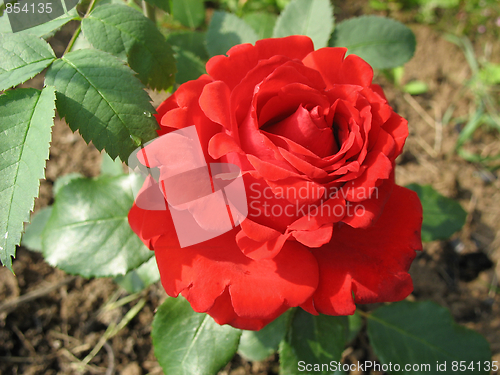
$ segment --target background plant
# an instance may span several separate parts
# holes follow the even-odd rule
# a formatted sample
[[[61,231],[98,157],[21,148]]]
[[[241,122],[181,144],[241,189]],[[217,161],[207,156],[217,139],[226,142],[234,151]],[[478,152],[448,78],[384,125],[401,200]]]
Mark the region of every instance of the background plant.
[[[136,175],[124,173],[120,160],[126,161],[132,150],[156,136],[156,124],[146,88],[173,91],[176,86],[203,73],[205,61],[211,56],[224,53],[233,45],[269,37],[303,34],[312,37],[316,48],[327,46],[344,46],[365,59],[375,68],[388,70],[400,67],[413,56],[416,42],[413,33],[400,22],[370,15],[334,24],[333,6],[326,0],[259,1],[247,2],[222,1],[207,26],[203,1],[151,1],[143,4],[94,1],[84,7],[84,16],[72,11],[51,22],[17,33],[9,33],[6,18],[1,17],[0,56],[0,90],[7,90],[0,97],[0,125],[2,133],[0,172],[4,177],[0,197],[2,208],[0,215],[1,260],[8,268],[29,216],[48,155],[52,121],[56,110],[68,125],[103,152],[102,174],[94,180],[75,175],[59,179],[54,189],[55,205],[38,212],[23,239],[23,244],[34,250],[41,251],[49,263],[70,273],[90,277],[112,277],[130,293],[136,293],[159,279],[152,256],[128,227],[127,214],[133,202],[133,190],[142,183]],[[184,299],[169,299],[159,309],[153,324],[153,340],[156,355],[166,374],[214,374],[237,353],[252,360],[260,360],[279,350],[282,374],[298,374],[297,362],[326,363],[340,360],[345,345],[356,337],[364,323],[374,350],[382,364],[447,362],[450,374],[452,361],[480,362],[469,372],[488,373],[485,363],[490,359],[488,344],[481,336],[454,323],[446,310],[432,303],[399,303],[381,307],[370,314],[361,312],[351,317],[311,316],[298,309],[289,312],[259,332],[242,331],[216,324],[206,315],[194,313]],[[424,208],[423,240],[447,239],[465,223],[465,212],[458,204],[441,196],[429,186],[411,185],[421,198]],[[80,22],[63,55],[58,58],[44,39],[72,19]],[[12,88],[46,69],[44,90]],[[117,332],[119,325],[106,330],[105,340]],[[134,315],[144,305],[141,299],[131,311]],[[91,361],[88,355],[82,361],[82,365]],[[418,329],[407,322],[418,322]]]

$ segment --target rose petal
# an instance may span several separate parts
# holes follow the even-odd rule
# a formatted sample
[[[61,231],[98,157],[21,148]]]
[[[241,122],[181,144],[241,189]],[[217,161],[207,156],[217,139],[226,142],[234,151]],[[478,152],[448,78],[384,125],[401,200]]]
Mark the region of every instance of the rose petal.
[[[262,105],[258,109],[257,107],[256,98],[253,102],[254,110],[258,111],[258,121],[260,128],[271,122],[275,122],[280,121],[294,113],[300,105],[313,107],[318,106],[322,108],[329,108],[329,103],[326,96],[319,91],[306,85],[299,83],[292,83],[280,88],[276,95],[270,98]]]
[[[409,133],[408,128],[408,122],[403,118],[397,114],[393,112],[393,113],[389,119],[382,127],[385,131],[391,135],[395,141],[396,147],[394,155],[398,156],[401,152]]]
[[[332,88],[335,84],[344,83],[340,76],[340,68],[344,59],[344,57],[347,51],[347,48],[342,48],[322,48],[311,53],[305,57],[302,61],[305,65],[320,72],[325,81],[327,88]],[[354,82],[349,82],[350,84],[354,84]]]
[[[414,192],[396,185],[381,216],[373,226],[362,230],[345,225],[336,227],[330,243],[318,249],[311,250],[318,261],[320,269],[320,283],[313,297],[315,307],[318,312],[331,315],[351,314],[355,311],[351,292],[355,292],[355,303],[369,303],[398,301],[406,297],[413,290],[411,278],[407,272],[415,255],[415,250],[421,250],[420,228],[422,221],[422,208],[418,197]]]
[[[266,132],[280,135],[306,147],[321,158],[333,154],[337,151],[337,147],[331,127],[320,128],[312,121],[310,113],[302,105],[297,108],[294,114],[279,122],[265,128]]]
[[[302,59],[314,49],[311,39],[305,36],[291,36],[286,38],[274,39],[264,39],[256,42],[255,46],[248,44],[241,44],[233,47],[227,52],[227,56],[216,56],[212,58],[207,62],[206,67],[208,74],[215,79],[224,81],[231,90],[244,78],[247,73],[255,67],[260,60],[265,60],[277,55],[285,56],[291,59]]]
[[[236,314],[232,305],[231,298],[228,287],[225,292],[217,298],[213,306],[207,312],[219,325],[228,324],[236,328],[248,330],[259,330],[279,316],[289,308],[285,304],[282,308],[277,310],[276,312],[265,319],[256,319],[251,317],[245,318],[240,317]]]
[[[264,241],[257,241],[247,236],[247,234],[242,230],[237,234],[236,239],[238,246],[244,255],[254,260],[272,259],[281,251],[283,247],[289,236],[290,235],[283,235],[278,232],[276,237],[268,239]]]
[[[343,194],[346,198],[346,200],[353,202],[360,202],[370,198],[376,185],[376,181],[382,179],[388,179],[394,167],[391,161],[382,153],[377,153],[373,152],[367,155],[367,159],[365,162],[366,169],[362,175],[356,179],[348,183],[342,188]]]
[[[217,159],[232,152],[243,153],[240,147],[237,143],[235,139],[229,135],[225,133],[218,133],[211,138],[209,142],[208,148],[208,152],[212,158]]]
[[[312,179],[319,179],[327,177],[329,175],[324,170],[316,167],[304,160],[304,158],[301,158],[295,155],[280,147],[279,150],[281,154],[292,166]]]
[[[252,260],[241,253],[235,241],[235,229],[221,236],[200,244],[180,249],[174,249],[165,244],[162,237],[155,243],[155,252],[163,286],[169,295],[176,296],[182,292],[197,312],[211,312],[215,305],[219,318],[225,315],[227,319],[232,319],[228,304],[231,303],[235,312],[241,319],[248,318],[252,321],[273,319],[287,308],[303,304],[313,293],[318,283],[318,264],[306,247],[296,242],[288,241],[279,254],[274,259],[257,261]],[[225,306],[216,306],[215,303],[229,286],[230,301],[226,298],[221,301]],[[296,272],[299,265],[301,272]]]
[[[366,228],[372,225],[378,218],[383,211],[386,203],[391,194],[394,187],[394,176],[392,173],[392,176],[381,184],[371,189],[371,197],[358,203],[354,202],[347,202],[347,215],[341,220],[345,223],[354,228]]]
[[[346,214],[346,203],[344,198],[338,193],[330,193],[330,195],[325,195],[328,199],[320,204],[307,207],[305,207],[305,214],[289,226],[289,230],[307,231],[316,230],[325,225],[326,224],[334,223],[338,222],[344,218]]]
[[[313,231],[294,231],[292,234],[295,239],[299,242],[308,247],[313,248],[318,248],[331,241],[333,229],[333,224],[327,224]]]
[[[210,120],[221,125],[230,131],[233,129],[233,121],[231,113],[230,98],[231,93],[227,85],[221,81],[216,81],[205,85],[199,99],[199,104],[201,109]]]

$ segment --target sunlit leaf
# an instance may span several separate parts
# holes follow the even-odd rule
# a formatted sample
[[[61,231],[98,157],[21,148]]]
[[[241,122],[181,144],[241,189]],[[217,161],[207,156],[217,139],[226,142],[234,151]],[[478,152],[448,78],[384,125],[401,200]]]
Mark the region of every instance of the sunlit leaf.
[[[40,181],[45,175],[45,164],[48,159],[55,105],[55,95],[53,87],[47,87],[42,91],[31,89],[20,89],[9,91],[0,96],[0,134],[3,140],[0,144],[0,206],[0,261],[12,271],[12,261],[11,257],[15,256],[15,248],[20,242],[24,224],[30,220],[30,213],[34,205],[34,199],[38,194]]]
[[[48,70],[45,77],[46,84],[55,86],[57,91],[57,108],[60,116],[64,117],[73,131],[78,130],[87,143],[92,142],[98,150],[104,149],[113,158],[119,155],[121,160],[126,161],[133,150],[137,148],[134,138],[139,139],[144,143],[156,137],[156,130],[158,126],[153,116],[154,111],[144,87],[134,75],[133,71],[122,64],[120,60],[104,52],[97,50],[78,50],[66,54],[60,59],[55,61]]]

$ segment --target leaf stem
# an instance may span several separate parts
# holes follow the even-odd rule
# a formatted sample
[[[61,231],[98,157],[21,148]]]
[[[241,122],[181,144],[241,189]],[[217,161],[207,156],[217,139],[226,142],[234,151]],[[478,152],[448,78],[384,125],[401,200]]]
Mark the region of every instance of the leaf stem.
[[[73,35],[65,50],[63,54],[63,56],[71,51],[76,41],[76,40],[81,32],[81,21],[79,26]],[[95,6],[98,0],[92,0],[82,20],[88,16],[91,13]]]
[[[371,314],[361,310],[359,309],[360,308],[356,309],[356,312],[363,317],[367,319],[369,319]]]
[[[144,16],[148,18],[156,24],[156,17],[155,10],[154,6],[153,6],[146,1],[144,0],[142,0],[142,5]]]

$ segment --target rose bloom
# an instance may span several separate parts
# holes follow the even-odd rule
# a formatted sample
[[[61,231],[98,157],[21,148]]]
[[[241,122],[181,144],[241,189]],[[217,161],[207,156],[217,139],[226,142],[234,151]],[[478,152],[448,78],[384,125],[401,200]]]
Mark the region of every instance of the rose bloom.
[[[323,48],[315,51],[311,40],[303,35],[234,46],[225,56],[214,56],[206,65],[208,74],[184,84],[158,108],[159,136],[195,124],[207,163],[233,163],[241,169],[246,190],[248,209],[248,217],[231,231],[203,243],[181,248],[169,210],[146,210],[134,205],[129,214],[130,225],[146,245],[155,252],[163,286],[169,295],[175,297],[181,293],[196,311],[210,314],[217,323],[252,330],[260,329],[291,307],[299,306],[312,314],[347,315],[355,313],[355,303],[393,302],[403,299],[413,290],[412,280],[407,272],[421,244],[422,209],[417,194],[394,183],[395,158],[401,153],[408,132],[407,121],[393,111],[379,86],[372,83],[373,70],[365,61],[354,55],[345,56],[346,48]],[[162,166],[162,147],[148,149],[150,167]]]

